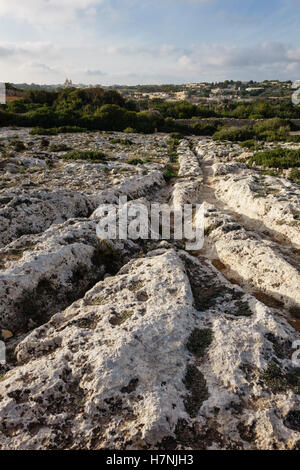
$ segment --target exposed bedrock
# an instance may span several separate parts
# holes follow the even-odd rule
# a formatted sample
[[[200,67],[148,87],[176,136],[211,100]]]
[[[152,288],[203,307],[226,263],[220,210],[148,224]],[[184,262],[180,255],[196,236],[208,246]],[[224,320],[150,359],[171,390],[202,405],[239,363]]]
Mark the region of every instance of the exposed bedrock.
[[[289,449],[297,447],[300,435],[293,417],[299,407],[299,383],[291,362],[293,331],[284,319],[276,319],[266,307],[237,288],[233,288],[206,262],[199,262],[184,252],[166,250],[163,254],[132,260],[118,274],[99,283],[66,310],[53,316],[49,322],[30,333],[16,348],[18,365],[3,377],[0,383],[0,449],[126,449],[166,448],[189,449],[194,448],[245,449]]]

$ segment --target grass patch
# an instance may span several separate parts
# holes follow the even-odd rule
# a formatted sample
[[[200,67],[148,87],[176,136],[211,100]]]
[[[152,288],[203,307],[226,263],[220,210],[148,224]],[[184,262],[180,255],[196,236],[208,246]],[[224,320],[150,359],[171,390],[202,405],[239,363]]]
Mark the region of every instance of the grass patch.
[[[98,246],[95,248],[94,253],[92,258],[92,262],[95,266],[99,266],[104,265],[106,272],[112,275],[115,275],[123,265],[123,259],[122,252],[114,247],[112,244],[105,240],[101,240]]]
[[[204,229],[204,234],[205,236],[209,236],[211,233],[222,225],[222,221],[218,221],[214,223],[213,223],[209,226]]]
[[[237,307],[237,310],[234,312],[232,312],[232,315],[236,316],[249,317],[253,315],[253,314],[249,306],[248,302],[237,301],[236,303],[235,301],[235,307]]]
[[[68,151],[72,150],[72,148],[65,144],[54,144],[50,146],[49,151],[53,152],[57,152]]]
[[[44,137],[43,137],[40,142],[40,148],[43,149],[48,148],[50,143],[48,139]]]
[[[80,328],[93,330],[96,329],[97,325],[97,321],[95,319],[91,318],[82,318],[76,322],[76,325]]]
[[[282,177],[282,174],[280,170],[272,169],[270,170],[263,170],[262,173],[264,175],[275,177]]]
[[[173,164],[168,164],[167,166],[166,164],[163,175],[165,181],[169,181],[174,178],[177,178],[178,176],[178,166]]]
[[[79,127],[77,126],[59,126],[61,127],[44,128],[40,127],[36,127],[30,131],[31,136],[32,135],[57,135],[63,133],[75,133],[88,132],[88,129]]]
[[[142,159],[138,158],[130,158],[132,159],[128,159],[127,162],[128,164],[133,165],[139,165],[144,163],[144,161]]]
[[[253,139],[250,139],[240,143],[240,147],[250,150],[258,150],[259,146],[258,142]]]
[[[11,142],[11,145],[14,151],[19,152],[26,150],[26,148],[25,144],[21,141],[17,139],[16,139]]]
[[[169,162],[172,163],[177,163],[178,161],[178,157],[177,152],[170,152],[169,155]]]
[[[124,139],[119,138],[115,138],[110,141],[111,144],[120,144],[125,146],[129,146],[133,145],[133,142],[129,139],[128,138]]]
[[[295,372],[290,372],[286,373],[281,369],[275,363],[271,363],[266,371],[263,372],[262,377],[266,386],[274,393],[283,393],[290,389],[295,393],[299,394],[300,388],[300,380],[299,373]]]
[[[166,141],[167,145],[167,151],[169,158],[170,163],[176,163],[178,160],[177,152],[177,148],[180,142],[184,137],[182,134],[174,132],[176,133],[170,133],[170,138]]]
[[[193,354],[198,357],[202,357],[203,356],[206,349],[211,343],[213,338],[213,334],[211,329],[201,329],[195,328],[191,334],[188,339],[187,345],[187,349]]]
[[[0,382],[2,382],[6,380],[11,376],[6,374],[8,373],[3,373],[1,374],[0,372]]]
[[[123,132],[126,133],[135,133],[137,132],[136,129],[135,129],[131,127],[128,127],[124,129]]]
[[[195,365],[188,365],[185,377],[184,376],[183,382],[186,388],[190,392],[184,399],[184,404],[186,412],[191,416],[189,417],[195,418],[204,401],[208,399],[209,396],[207,388],[205,379],[202,373],[198,369]]]
[[[64,154],[61,158],[66,161],[86,160],[94,162],[102,162],[106,160],[108,156],[104,153],[100,151],[81,151],[77,150]]]
[[[130,311],[126,311],[122,312],[122,314],[115,313],[109,320],[110,324],[114,326],[119,326],[126,322],[127,320],[133,316],[134,312],[133,310],[128,310]]]

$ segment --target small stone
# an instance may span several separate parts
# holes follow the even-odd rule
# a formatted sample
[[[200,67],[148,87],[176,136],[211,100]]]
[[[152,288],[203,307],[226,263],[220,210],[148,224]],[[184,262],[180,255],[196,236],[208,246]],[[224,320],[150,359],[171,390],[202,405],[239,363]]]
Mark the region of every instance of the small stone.
[[[14,336],[12,332],[8,330],[4,329],[1,329],[1,335],[4,340],[7,340],[13,337]]]

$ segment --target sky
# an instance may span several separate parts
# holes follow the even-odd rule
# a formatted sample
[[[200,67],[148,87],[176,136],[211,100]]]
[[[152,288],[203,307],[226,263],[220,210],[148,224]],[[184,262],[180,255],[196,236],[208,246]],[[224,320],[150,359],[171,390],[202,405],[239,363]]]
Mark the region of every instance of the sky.
[[[0,0],[0,81],[36,83],[62,83],[68,77],[75,83],[112,85],[117,84],[152,84],[234,80],[263,80],[267,79],[292,80],[300,79],[300,0],[23,0]]]

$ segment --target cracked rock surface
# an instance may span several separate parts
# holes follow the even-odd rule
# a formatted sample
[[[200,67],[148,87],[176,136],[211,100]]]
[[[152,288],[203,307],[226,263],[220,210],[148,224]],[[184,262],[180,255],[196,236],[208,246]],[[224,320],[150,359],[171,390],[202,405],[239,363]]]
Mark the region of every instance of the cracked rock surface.
[[[178,449],[295,450],[300,448],[300,369],[295,362],[296,342],[300,339],[299,254],[299,186],[286,178],[269,176],[247,164],[247,153],[237,144],[216,144],[210,140],[192,137],[181,141],[177,147],[177,178],[164,179],[165,166],[171,161],[168,151],[168,136],[94,132],[51,136],[46,149],[39,136],[30,135],[28,129],[2,129],[0,153],[0,338],[6,346],[6,363],[0,364],[0,449]],[[205,242],[201,251],[187,251],[183,240],[99,240],[95,229],[102,215],[98,205],[109,204],[118,211],[119,196],[127,196],[128,208],[137,203],[150,207],[150,202],[161,202],[172,210],[187,204],[204,204]],[[67,148],[78,151],[102,151],[107,157],[101,162],[64,158]],[[16,137],[24,143],[24,151],[13,152],[11,146]]]

